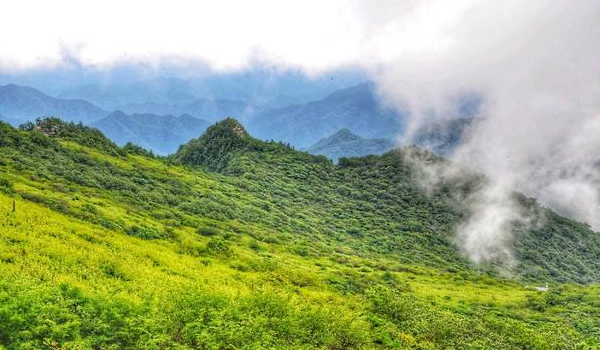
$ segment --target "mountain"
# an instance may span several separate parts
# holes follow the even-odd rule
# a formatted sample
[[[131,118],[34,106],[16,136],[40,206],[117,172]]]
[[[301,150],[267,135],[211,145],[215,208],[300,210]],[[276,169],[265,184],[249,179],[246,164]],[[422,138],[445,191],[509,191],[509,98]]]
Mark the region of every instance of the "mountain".
[[[230,100],[223,99],[215,100],[204,99],[200,98],[187,103],[174,105],[170,104],[163,104],[152,102],[117,106],[117,109],[128,113],[155,114],[172,114],[176,115],[185,114],[193,115],[195,117],[211,121],[217,121],[229,116],[234,116],[242,118],[253,113],[256,107],[251,106],[242,101]]]
[[[157,158],[136,147],[119,147],[94,129],[53,119],[40,121],[24,131],[0,122],[0,347],[7,349],[335,349],[593,349],[599,346],[600,237],[587,226],[561,216],[518,194],[519,204],[533,216],[545,218],[534,227],[513,226],[515,242],[509,242],[515,259],[510,271],[498,270],[494,264],[473,265],[455,244],[454,230],[467,215],[458,193],[467,193],[485,180],[475,174],[426,194],[414,180],[420,173],[406,158],[415,154],[430,163],[446,161],[419,149],[403,148],[377,156],[347,158],[335,165],[324,157],[311,155],[277,143],[256,140],[233,118],[211,125],[202,135],[186,144],[170,157]],[[546,293],[530,288],[549,282]]]
[[[353,70],[338,70],[315,76],[307,76],[304,72],[297,70],[285,70],[271,69],[265,68],[235,73],[209,75],[200,79],[192,80],[200,97],[212,99],[226,99],[243,100],[254,106],[273,107],[287,105],[293,101],[300,103],[321,99],[337,90],[358,84],[366,79],[366,75],[362,72]]]
[[[399,144],[391,139],[381,138],[366,139],[354,134],[348,129],[341,129],[340,131],[328,137],[322,139],[306,149],[309,153],[321,155],[324,155],[336,162],[340,157],[354,157],[372,154],[376,155],[386,153]],[[465,134],[473,124],[473,118],[458,118],[433,122],[423,126],[417,131],[411,141],[414,144],[429,150],[434,153],[442,156],[451,154],[454,149],[459,145]]]
[[[125,105],[132,105],[149,103],[153,103],[159,105],[178,105],[190,103],[199,97],[194,94],[194,90],[189,83],[181,79],[169,78],[156,78],[132,83],[102,84],[89,84],[78,87],[65,90],[58,95],[64,98],[76,98],[83,99],[104,107],[104,108],[113,110]]]
[[[286,141],[299,148],[305,148],[310,146],[321,138],[328,136],[344,128],[363,137],[371,138],[378,137],[393,138],[402,132],[401,116],[393,110],[383,107],[376,96],[373,84],[365,83],[336,91],[323,99],[300,105],[294,105],[268,110],[253,116],[247,123],[248,128],[251,133],[262,139],[272,139]]]
[[[357,157],[371,154],[376,155],[386,153],[395,147],[396,143],[389,139],[382,138],[366,139],[354,134],[348,129],[342,129],[336,133],[320,140],[308,148],[307,151],[312,154],[322,155],[326,156],[336,162],[341,157]]]
[[[464,203],[457,203],[454,191],[460,191],[462,196],[468,195],[463,191],[474,190],[485,181],[481,175],[465,172],[465,178],[457,183],[445,184],[443,190],[433,195],[422,193],[413,179],[421,172],[404,159],[415,154],[428,163],[445,163],[443,159],[427,151],[412,147],[393,150],[380,156],[370,156],[344,159],[337,167],[323,157],[296,151],[277,142],[264,142],[250,136],[240,123],[231,118],[210,126],[202,136],[183,145],[171,158],[174,162],[207,169],[229,175],[234,175],[262,184],[253,188],[259,193],[274,192],[285,204],[277,203],[280,210],[288,210],[287,204],[299,210],[301,206],[311,202],[310,210],[315,210],[312,215],[322,216],[322,223],[328,222],[333,236],[336,225],[345,226],[335,218],[340,213],[346,211],[350,217],[358,218],[352,227],[366,232],[392,229],[395,218],[401,223],[416,214],[411,211],[419,207],[428,212],[415,220],[420,222],[417,237],[437,242],[420,248],[437,250],[431,258],[439,261],[447,259],[447,263],[462,258],[453,251],[454,247],[449,236],[453,228],[464,215]],[[564,273],[570,264],[573,278],[599,279],[600,275],[588,268],[600,264],[594,256],[595,252],[600,252],[600,237],[579,223],[570,228],[568,222],[549,210],[538,206],[535,202],[523,197],[518,198],[533,216],[535,212],[544,213],[546,224],[542,229],[517,233],[520,240],[514,244],[518,256],[527,256],[514,273],[532,277],[538,274],[540,265],[548,267],[548,279],[554,273]],[[589,240],[594,252],[589,255],[570,256],[571,262],[558,262],[539,258],[534,262],[529,257],[544,246],[544,254],[562,247],[571,247],[571,254],[579,255],[576,244],[564,242],[576,238]],[[347,201],[373,199],[373,210],[381,215],[379,219],[363,217],[358,213],[349,213],[371,206],[363,203],[348,205]],[[549,241],[546,235],[555,232],[579,231],[580,235],[553,236]],[[378,202],[383,193],[398,195],[393,200]],[[583,275],[578,272],[576,266],[584,260],[588,265]],[[403,254],[430,254],[425,252],[403,251]],[[403,241],[414,249],[420,245]],[[442,212],[443,219],[435,215]],[[315,203],[316,197],[323,200]],[[345,199],[336,197],[341,194]],[[423,257],[414,259],[422,261]]]
[[[131,82],[105,83],[94,83],[64,90],[60,93],[60,97],[85,99],[110,110],[120,109],[132,113],[152,113],[179,114],[186,113],[202,118],[214,120],[216,118],[196,113],[192,110],[185,109],[186,105],[194,104],[197,100],[242,102],[250,106],[269,107],[286,105],[293,101],[304,103],[308,101],[322,98],[335,90],[356,84],[365,79],[363,73],[352,71],[335,71],[325,76],[309,77],[299,71],[282,71],[271,69],[256,69],[251,71],[215,74],[208,74],[204,76],[186,79],[171,77],[159,77]],[[239,117],[239,114],[227,114]],[[146,109],[151,106],[157,109]]]
[[[246,149],[251,143],[255,143],[255,140],[251,138],[240,122],[232,118],[228,118],[215,124],[206,130],[205,134],[201,138],[193,139],[186,144],[181,146],[172,158],[177,162],[193,165],[203,165],[207,168],[214,171],[225,169],[228,165],[230,158],[230,152],[237,151]]]
[[[0,86],[0,114],[5,117],[13,123],[20,122],[31,121],[37,118],[47,116],[60,116],[62,119],[70,121],[80,121],[86,123],[90,123],[101,118],[107,114],[107,112],[96,106],[86,101],[74,99],[64,99],[54,98],[30,87],[9,84],[9,85]]]
[[[227,116],[241,116],[247,111],[251,111],[251,106],[242,101],[229,99],[210,99],[197,97],[198,92],[191,82],[173,78],[158,78],[146,81],[124,85],[87,85],[76,89],[63,92],[62,96],[80,97],[91,101],[112,110],[120,110],[126,113],[147,114],[171,114],[175,115],[188,114],[198,118],[214,121]]]
[[[190,116],[185,114],[178,117],[170,115],[138,114],[128,115],[120,111],[116,111],[92,124],[104,133],[104,134],[119,145],[123,145],[130,142],[150,150],[158,154],[163,155],[174,153],[179,146],[201,133],[211,124],[207,121]]]
[[[437,154],[442,155],[450,154],[460,143],[464,136],[475,122],[475,118],[457,118],[455,119],[448,119],[426,124],[423,126],[416,132],[411,141],[415,144],[428,149]]]

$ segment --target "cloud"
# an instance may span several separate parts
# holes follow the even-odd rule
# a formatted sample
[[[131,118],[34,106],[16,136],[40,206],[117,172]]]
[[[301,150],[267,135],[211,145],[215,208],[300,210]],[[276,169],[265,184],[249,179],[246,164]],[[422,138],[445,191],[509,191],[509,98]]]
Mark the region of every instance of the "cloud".
[[[415,130],[427,120],[446,117],[458,92],[465,91],[478,91],[484,96],[480,119],[452,157],[456,162],[484,172],[494,180],[492,185],[482,188],[470,206],[470,219],[459,229],[458,236],[463,248],[475,262],[492,260],[507,252],[511,235],[509,224],[522,217],[519,207],[510,200],[509,190],[518,189],[561,212],[586,222],[600,230],[600,136],[600,28],[597,19],[600,14],[600,3],[596,1],[509,1],[498,2],[476,1],[451,2],[456,8],[450,15],[453,20],[438,28],[441,45],[423,50],[406,48],[391,57],[375,70],[383,94],[395,105],[412,110],[409,130]],[[437,6],[437,2],[421,1],[412,9],[415,18]],[[424,19],[415,26],[424,25],[430,19]]]
[[[110,0],[98,2],[59,0],[53,2],[26,0],[15,2],[3,2],[0,20],[0,41],[2,48],[0,67],[5,70],[21,70],[44,66],[60,66],[65,64],[64,50],[74,53],[83,66],[108,66],[127,61],[150,62],[154,63],[197,60],[215,69],[241,69],[257,60],[265,60],[277,64],[302,67],[308,71],[343,65],[357,56],[359,34],[352,25],[354,13],[352,3],[343,1],[282,1],[268,0],[246,1],[188,1],[184,0],[162,1],[122,1]]]

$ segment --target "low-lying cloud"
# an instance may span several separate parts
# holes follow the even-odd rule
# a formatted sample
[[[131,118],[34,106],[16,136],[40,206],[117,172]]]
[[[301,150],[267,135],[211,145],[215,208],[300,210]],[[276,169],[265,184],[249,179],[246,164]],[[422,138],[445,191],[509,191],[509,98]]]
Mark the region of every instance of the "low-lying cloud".
[[[451,157],[454,161],[485,173],[492,178],[494,184],[481,189],[478,200],[471,203],[469,220],[463,224],[457,235],[462,247],[475,262],[489,261],[510,253],[507,249],[511,237],[510,222],[522,220],[522,215],[508,193],[514,188],[534,197],[558,211],[588,223],[595,229],[600,229],[600,82],[600,28],[597,19],[600,14],[600,3],[596,1],[534,1],[493,2],[477,1],[462,2],[464,9],[458,19],[444,28],[447,45],[423,57],[400,54],[378,70],[382,93],[391,101],[411,110],[413,130],[429,119],[447,116],[450,103],[459,91],[479,91],[484,96],[479,119],[469,134]],[[420,6],[434,6],[432,2],[422,1]]]

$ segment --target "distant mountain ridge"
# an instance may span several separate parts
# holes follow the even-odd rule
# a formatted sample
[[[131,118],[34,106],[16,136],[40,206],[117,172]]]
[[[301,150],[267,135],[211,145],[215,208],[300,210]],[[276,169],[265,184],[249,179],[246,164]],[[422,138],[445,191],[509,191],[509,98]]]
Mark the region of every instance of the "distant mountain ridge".
[[[161,155],[165,155],[173,153],[177,150],[179,146],[200,134],[211,124],[208,121],[187,115],[176,116],[170,115],[140,114],[134,114],[128,115],[121,111],[116,111],[92,124],[103,132],[108,137],[119,145],[123,145],[130,142],[145,148]]]
[[[223,99],[214,100],[199,98],[188,103],[176,105],[164,104],[153,102],[124,105],[118,106],[116,110],[121,110],[127,113],[150,114],[166,115],[168,114],[177,115],[188,114],[201,119],[212,121],[217,121],[229,116],[236,116],[241,118],[252,113],[256,107],[250,105],[243,101]]]
[[[460,143],[463,139],[465,134],[474,123],[474,118],[457,118],[453,119],[442,120],[426,124],[420,128],[412,139],[412,143],[428,149],[437,154],[444,156],[450,154]]]
[[[84,100],[74,99],[63,99],[51,97],[36,89],[29,87],[11,84],[0,86],[0,115],[4,116],[6,120],[13,123],[30,121],[40,117],[51,116],[60,116],[62,120],[78,122],[90,123],[108,114],[108,112],[97,106]]]
[[[392,138],[399,134],[403,131],[402,116],[390,108],[384,107],[377,97],[372,83],[365,83],[338,90],[319,100],[300,105],[294,105],[270,110],[257,114],[247,122],[248,131],[260,138],[267,139],[282,140],[300,148],[309,147],[321,138],[328,136],[344,128],[363,137],[374,138]]]
[[[308,148],[307,152],[318,155],[324,155],[336,162],[340,157],[357,157],[371,154],[378,155],[385,153],[395,147],[396,143],[392,140],[384,138],[380,138],[366,139],[354,134],[349,129],[345,128],[332,135],[322,139]]]
[[[147,111],[158,110],[158,113],[136,113],[128,114],[118,110],[111,113],[89,102],[78,99],[65,99],[52,97],[32,87],[11,84],[0,87],[0,120],[7,122],[15,126],[25,122],[48,116],[55,116],[67,121],[79,122],[96,127],[117,143],[121,145],[131,142],[159,154],[164,155],[174,153],[179,146],[202,133],[211,123],[205,119],[190,115],[185,111],[195,111],[197,115],[203,115],[213,120],[220,120],[230,115],[238,115],[249,107],[241,101],[196,99],[191,101],[188,105],[172,108],[181,112],[179,117],[166,113],[160,115],[162,105],[156,104],[139,108]]]
[[[112,113],[84,100],[54,98],[33,88],[13,84],[0,87],[0,119],[15,125],[41,117],[56,116],[68,121],[78,121],[98,127],[109,137],[119,144],[131,142],[163,155],[174,153],[180,145],[197,136],[211,123],[230,117],[236,117],[253,134],[264,140],[281,141],[301,149],[308,149],[312,152],[326,155],[335,160],[339,157],[381,153],[392,148],[396,137],[404,132],[405,115],[385,106],[378,98],[374,84],[369,82],[337,90],[320,99],[305,103],[294,103],[303,99],[298,96],[286,95],[286,89],[271,97],[271,105],[256,106],[241,100],[196,98],[195,94],[212,85],[194,85],[192,81],[164,78],[149,81],[146,85],[140,83],[124,88],[118,85],[112,89],[91,86],[80,88],[90,94],[106,93],[104,97],[116,103],[131,103]],[[429,149],[438,154],[445,155],[460,142],[463,130],[471,124],[467,117],[434,123],[423,127],[413,139],[414,143]],[[245,80],[238,77],[230,81],[235,87],[229,96],[242,96],[249,93],[239,84]],[[245,88],[258,88],[255,93],[264,97],[265,92],[275,86],[287,86],[280,82],[270,82],[268,87],[256,87],[254,82]],[[466,100],[464,113],[468,115],[477,108],[477,99]],[[316,146],[319,141],[345,129],[352,137],[342,137],[344,133]],[[308,82],[290,78],[292,86],[304,86]],[[228,86],[226,82],[216,79],[211,83],[221,87]],[[213,90],[213,95],[228,95],[219,89]],[[293,103],[282,108],[278,104]],[[140,92],[128,91],[134,87]],[[352,140],[357,136],[362,140]]]
[[[379,155],[389,151],[400,144],[399,142],[385,138],[363,138],[353,133],[349,129],[345,128],[332,135],[322,139],[306,149],[310,153],[320,155],[324,155],[335,161],[342,157],[355,157],[367,155]],[[451,154],[453,150],[457,147],[473,122],[473,118],[458,118],[439,121],[425,125],[418,130],[413,138],[407,143],[416,145],[429,150],[435,154],[444,156]]]
[[[111,110],[120,109],[130,112],[143,112],[175,114],[187,113],[203,118],[207,117],[193,112],[194,111],[168,110],[169,107],[181,108],[198,100],[220,100],[243,101],[249,105],[272,108],[290,104],[294,102],[301,103],[319,99],[336,90],[353,85],[365,80],[364,74],[352,71],[333,72],[329,75],[317,77],[309,77],[298,71],[283,72],[269,69],[259,69],[254,71],[237,73],[213,74],[202,77],[185,79],[169,77],[162,77],[127,83],[107,84],[94,83],[79,87],[66,89],[58,95],[64,98],[81,98]],[[162,110],[144,110],[127,108],[127,106],[143,106],[147,104],[161,105]]]

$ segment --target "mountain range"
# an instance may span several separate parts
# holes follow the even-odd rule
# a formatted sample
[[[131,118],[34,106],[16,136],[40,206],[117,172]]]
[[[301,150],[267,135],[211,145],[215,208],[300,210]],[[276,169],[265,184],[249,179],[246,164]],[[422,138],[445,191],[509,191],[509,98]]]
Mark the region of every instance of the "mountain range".
[[[157,157],[133,146],[120,147],[92,127],[43,118],[22,131],[0,122],[0,347],[8,349],[218,349],[491,349],[592,349],[600,347],[598,309],[600,302],[600,238],[588,226],[560,215],[515,192],[516,203],[536,225],[510,224],[513,239],[505,243],[512,253],[512,264],[505,266],[496,261],[474,264],[464,255],[455,238],[456,229],[469,214],[463,199],[488,180],[479,174],[467,172],[462,179],[440,184],[439,190],[424,191],[417,181],[420,171],[414,160],[443,165],[447,161],[417,147],[396,149],[381,155],[342,159],[337,165],[325,158],[298,151],[280,143],[256,140],[238,121],[229,118],[210,126],[203,134],[183,145],[171,157]]]
[[[397,143],[390,139],[382,138],[376,138],[370,139],[364,138],[352,133],[349,129],[345,128],[332,135],[322,139],[306,149],[310,154],[323,155],[337,162],[340,157],[357,157],[367,155],[377,155],[385,153],[396,147]]]
[[[49,96],[31,87],[21,86],[11,84],[0,86],[0,115],[6,118],[5,120],[14,123],[18,123],[33,120],[40,117],[51,116],[60,116],[63,120],[90,123],[106,115],[108,113],[99,107],[80,99],[60,99]]]
[[[402,144],[408,142],[398,140],[383,138],[363,138],[353,133],[349,129],[345,128],[332,135],[324,138],[318,141],[306,149],[309,153],[326,156],[336,162],[342,157],[357,157],[371,154],[376,155],[385,153]],[[419,128],[408,144],[414,144],[429,150],[438,155],[450,155],[460,142],[473,123],[473,118],[457,118],[439,121],[425,125]]]
[[[197,135],[202,133],[210,124],[210,122],[184,114],[178,117],[171,115],[137,114],[128,115],[120,111],[116,111],[105,117],[93,123],[92,125],[102,131],[105,135],[118,144],[122,146],[129,142],[133,143],[161,155],[165,155],[174,153],[178,147]]]
[[[314,101],[299,105],[293,105],[267,110],[253,116],[247,123],[248,130],[254,135],[262,139],[282,140],[300,148],[309,147],[321,138],[328,136],[344,128],[348,129],[354,133],[367,138],[379,137],[393,138],[403,131],[402,121],[403,117],[393,110],[383,106],[376,95],[373,84],[365,83],[336,91],[320,100]]]
[[[165,108],[172,106],[183,106],[192,103],[198,99],[243,101],[249,105],[270,107],[287,105],[293,103],[302,103],[320,99],[336,90],[358,84],[366,79],[363,73],[352,71],[335,71],[326,76],[314,77],[307,77],[305,73],[294,71],[283,71],[264,69],[235,73],[211,74],[204,76],[184,79],[173,77],[160,77],[129,82],[104,83],[100,82],[62,90],[58,92],[58,97],[84,99],[109,110],[120,109],[124,106],[144,105],[150,103],[161,105]],[[130,110],[124,109],[130,112],[147,112],[149,111]]]
[[[188,114],[196,117],[214,122],[232,116],[243,118],[254,113],[257,107],[252,106],[242,101],[222,99],[213,100],[201,98],[184,104],[174,105],[169,105],[152,102],[135,104],[121,105],[116,109],[129,113],[144,114],[167,115],[175,115]]]
[[[252,77],[236,77],[227,82],[209,79],[202,84],[176,79],[159,79],[127,85],[102,88],[96,85],[83,87],[69,93],[73,95],[86,96],[107,106],[120,106],[124,109],[111,112],[83,100],[55,98],[29,87],[10,85],[0,87],[0,118],[14,125],[46,116],[58,116],[69,121],[81,121],[87,125],[95,126],[120,145],[131,142],[162,155],[173,153],[178,146],[204,130],[208,124],[232,116],[238,117],[253,135],[264,140],[282,141],[300,149],[304,149],[336,159],[342,156],[352,156],[383,152],[389,148],[389,142],[381,139],[394,139],[403,133],[405,116],[383,106],[379,99],[372,83],[365,83],[337,90],[321,98],[305,103],[277,107],[277,103],[262,105],[254,105],[241,100],[200,98],[196,95],[206,91],[210,86],[228,86],[234,82],[241,84]],[[426,130],[418,134],[414,142],[444,155],[443,148],[459,141],[465,118],[443,122],[449,125],[428,125]],[[281,95],[268,95],[269,89],[263,87],[257,93],[263,102],[269,96],[281,103],[287,103],[303,99]],[[272,87],[282,87],[282,92],[288,92],[289,86],[304,86],[310,83],[294,77],[289,78],[287,82],[271,82]],[[323,138],[329,137],[342,129],[367,140],[359,142],[339,137],[315,144]],[[216,88],[214,95],[228,97],[248,96],[249,91],[220,95],[221,88]],[[316,97],[331,84],[321,89],[306,89]],[[335,147],[336,142],[353,142]],[[261,76],[255,84],[267,78]]]
[[[149,83],[98,91],[98,86],[84,87],[78,90],[79,94],[101,102],[112,101],[111,106],[118,105],[123,108],[112,113],[83,100],[55,98],[29,87],[10,85],[0,88],[0,114],[4,120],[14,125],[46,116],[58,116],[70,121],[79,121],[98,127],[119,144],[133,142],[161,154],[172,151],[176,146],[195,136],[189,132],[176,115],[187,115],[186,119],[194,118],[211,122],[230,116],[238,116],[252,132],[261,138],[286,142],[302,149],[344,127],[364,137],[392,137],[401,131],[400,116],[390,110],[382,108],[373,91],[372,84],[363,84],[333,92],[321,99],[306,103],[274,108],[254,106],[242,101],[222,99],[213,100],[197,97],[191,94],[191,83],[178,80],[162,79]],[[191,131],[198,133],[203,129],[194,126]],[[279,102],[290,101],[278,94]],[[140,89],[139,93],[131,93],[135,89]]]

